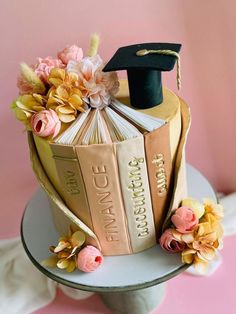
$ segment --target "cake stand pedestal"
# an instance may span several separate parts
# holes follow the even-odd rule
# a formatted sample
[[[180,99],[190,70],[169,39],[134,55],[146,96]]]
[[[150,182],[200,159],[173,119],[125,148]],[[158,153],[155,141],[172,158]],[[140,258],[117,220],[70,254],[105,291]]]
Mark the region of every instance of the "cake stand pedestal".
[[[139,253],[131,255],[105,257],[103,265],[99,269],[92,273],[83,273],[79,271],[68,273],[56,268],[47,268],[41,265],[41,261],[49,256],[48,246],[57,244],[59,235],[55,229],[50,208],[46,194],[40,188],[33,196],[26,207],[21,226],[21,235],[24,248],[32,263],[43,273],[47,276],[56,281],[67,286],[87,291],[91,291],[99,293],[103,301],[114,313],[141,314],[147,314],[161,303],[164,297],[165,286],[165,282],[175,276],[184,271],[188,266],[181,263],[180,254],[169,254],[161,250],[160,246],[156,246]],[[216,200],[216,196],[212,187],[205,177],[193,167],[188,165],[187,170],[188,195],[195,198],[200,199],[204,197],[209,197]]]

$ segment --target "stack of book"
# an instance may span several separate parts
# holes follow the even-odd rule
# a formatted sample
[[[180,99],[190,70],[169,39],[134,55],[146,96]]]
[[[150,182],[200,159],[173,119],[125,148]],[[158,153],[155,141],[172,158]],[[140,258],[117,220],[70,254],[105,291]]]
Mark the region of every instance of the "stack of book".
[[[111,105],[102,109],[89,109],[85,112],[81,113],[71,126],[54,140],[50,145],[56,165],[58,175],[63,186],[63,199],[70,209],[76,215],[90,228],[95,232],[102,244],[102,250],[105,255],[112,253],[114,255],[136,253],[155,245],[161,228],[165,211],[168,205],[168,191],[171,180],[172,167],[169,138],[169,123],[161,119],[156,118],[135,110],[124,105],[113,98]]]

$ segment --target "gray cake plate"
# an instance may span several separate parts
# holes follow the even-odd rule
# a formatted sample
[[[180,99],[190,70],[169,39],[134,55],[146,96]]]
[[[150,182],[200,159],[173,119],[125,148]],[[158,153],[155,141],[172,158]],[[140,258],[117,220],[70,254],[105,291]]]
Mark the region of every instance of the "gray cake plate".
[[[179,254],[169,254],[165,252],[158,245],[152,248],[136,254],[130,255],[105,257],[103,265],[93,273],[83,273],[79,271],[68,273],[62,270],[55,268],[47,268],[41,265],[41,261],[49,256],[48,246],[57,244],[59,235],[55,229],[50,208],[47,197],[42,189],[38,189],[31,199],[26,207],[21,226],[21,236],[24,248],[31,261],[40,271],[50,278],[62,284],[78,289],[89,291],[98,292],[101,296],[106,305],[116,313],[125,313],[146,314],[158,305],[162,300],[164,296],[164,282],[184,271],[189,266],[181,264],[181,259]],[[205,197],[208,197],[216,200],[216,195],[214,190],[206,178],[200,172],[188,164],[187,167],[188,195],[200,200]]]

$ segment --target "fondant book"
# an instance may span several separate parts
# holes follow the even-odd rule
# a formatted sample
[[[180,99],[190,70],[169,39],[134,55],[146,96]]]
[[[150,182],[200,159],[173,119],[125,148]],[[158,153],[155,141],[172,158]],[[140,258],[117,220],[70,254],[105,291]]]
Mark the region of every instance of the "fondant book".
[[[123,198],[130,234],[131,243],[133,252],[140,252],[140,251],[153,246],[156,242],[156,235],[150,193],[147,170],[143,134],[133,139],[128,140],[121,142],[117,142],[115,145],[119,169],[119,173]]]
[[[105,118],[108,124],[116,154],[118,165],[120,181],[125,210],[128,226],[132,250],[135,253],[153,246],[156,242],[155,229],[149,186],[144,145],[144,139],[142,134],[136,127],[129,123],[110,108],[105,108]],[[133,114],[133,120],[136,124],[141,121],[140,117],[146,117],[141,113],[138,115]]]
[[[63,133],[55,140],[55,144],[50,144],[56,163],[58,174],[64,187],[65,194],[63,195],[66,203],[71,207],[74,212],[94,230],[96,234],[100,234],[104,227],[104,221],[97,216],[98,206],[94,199],[94,191],[91,192],[91,182],[84,181],[85,174],[81,173],[81,168],[87,170],[82,157],[83,145],[104,144],[113,145],[114,157],[117,163],[117,172],[113,173],[112,177],[118,175],[120,179],[120,184],[116,184],[112,194],[121,195],[118,189],[122,189],[122,195],[119,203],[114,205],[114,208],[119,208],[118,215],[124,207],[124,213],[120,220],[116,218],[116,227],[121,234],[125,234],[123,228],[127,228],[127,242],[129,242],[131,252],[138,252],[154,245],[156,241],[155,230],[148,178],[144,145],[144,139],[142,134],[136,127],[110,108],[108,107],[101,111],[95,110],[92,113],[92,119],[87,119],[88,113],[81,113],[75,122]],[[123,115],[131,118],[133,123],[144,129],[149,129],[163,125],[164,121],[160,119],[150,117],[142,113],[138,113],[132,109],[125,110],[126,108],[114,100],[114,107],[118,108],[122,108]],[[89,148],[85,145],[86,163],[91,164],[95,162],[90,157]],[[86,208],[82,212],[78,209],[82,207]],[[74,146],[72,146],[77,144],[76,155]],[[84,132],[80,131],[84,126]],[[98,161],[98,154],[95,161]]]
[[[152,200],[154,217],[156,229],[159,237],[161,233],[161,228],[165,215],[168,210],[168,201],[170,196],[169,194],[172,172],[172,167],[170,145],[169,127],[169,123],[166,124],[157,129],[150,133],[145,134],[145,145],[147,160],[147,165],[149,176],[149,180]]]
[[[108,106],[102,110],[92,110],[93,119],[85,120],[89,113],[81,113],[79,117],[55,142],[59,144],[67,144],[71,143],[84,145],[103,144],[109,144],[114,146],[114,155],[118,163],[117,167],[120,180],[120,185],[116,185],[117,189],[121,188],[122,196],[120,203],[123,203],[124,211],[124,218],[121,222],[126,219],[131,248],[132,253],[154,246],[156,239],[155,224],[157,231],[161,231],[160,227],[166,207],[167,199],[167,193],[170,180],[171,164],[169,144],[169,127],[164,120],[150,116],[132,109],[113,99],[112,102],[112,109]],[[66,193],[65,198],[66,203],[76,212],[81,219],[86,221],[90,227],[94,228],[96,234],[102,227],[105,223],[92,214],[97,209],[93,199],[89,200],[94,194],[89,191],[92,182],[88,183],[85,189],[83,178],[86,175],[81,175],[80,168],[88,169],[78,159],[80,147],[76,148],[77,154],[75,154],[74,147],[51,144],[58,171],[59,177],[64,184]],[[68,188],[69,173],[71,175],[71,179],[77,187],[78,191],[71,197]],[[84,210],[81,215],[78,210],[82,205],[89,210]],[[145,150],[144,144],[145,144],[149,163],[147,168]],[[81,129],[85,123],[85,131],[81,135]],[[149,133],[158,129],[162,131]],[[92,163],[87,154],[88,162]],[[161,152],[163,157],[159,160]],[[123,230],[118,224],[117,228]],[[151,141],[148,139],[151,133]],[[151,187],[151,195],[150,192],[149,182]],[[155,160],[156,164],[152,166]],[[66,196],[69,196],[68,202]],[[138,130],[135,125],[140,129]]]
[[[88,117],[90,110],[90,108],[87,112],[81,113],[72,125],[53,142],[50,145],[55,163],[59,179],[62,186],[62,196],[66,204],[67,204],[74,214],[78,216],[88,227],[92,229],[92,222],[86,193],[83,178],[74,145],[73,144],[82,128],[85,121]]]

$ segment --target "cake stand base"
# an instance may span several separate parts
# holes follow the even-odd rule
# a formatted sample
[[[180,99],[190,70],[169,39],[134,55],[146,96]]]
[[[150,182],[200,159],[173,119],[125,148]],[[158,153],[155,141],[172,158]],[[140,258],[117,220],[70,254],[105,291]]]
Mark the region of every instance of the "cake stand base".
[[[146,314],[150,312],[160,305],[164,298],[165,294],[165,290],[166,284],[162,283],[155,286],[144,289],[134,291],[122,292],[111,292],[99,293],[104,303],[113,313],[118,314],[128,314],[132,313],[139,314]]]
[[[155,308],[159,306],[163,300],[165,295],[165,282],[186,270],[189,265],[182,264],[181,258],[180,254],[169,254],[163,251],[159,246],[155,246],[142,252],[130,255],[112,256],[105,256],[104,263],[96,272],[90,273],[84,273],[77,271],[73,273],[68,273],[56,268],[47,268],[42,265],[42,261],[49,256],[48,247],[57,242],[59,235],[56,230],[46,195],[40,188],[33,196],[27,206],[22,220],[21,231],[22,242],[26,252],[29,257],[34,264],[40,271],[53,280],[70,287],[87,291],[97,292],[101,297],[106,306],[114,313],[119,314],[147,314]],[[188,165],[187,169],[188,195],[199,200],[206,196],[216,201],[215,192],[207,180],[199,171]]]

